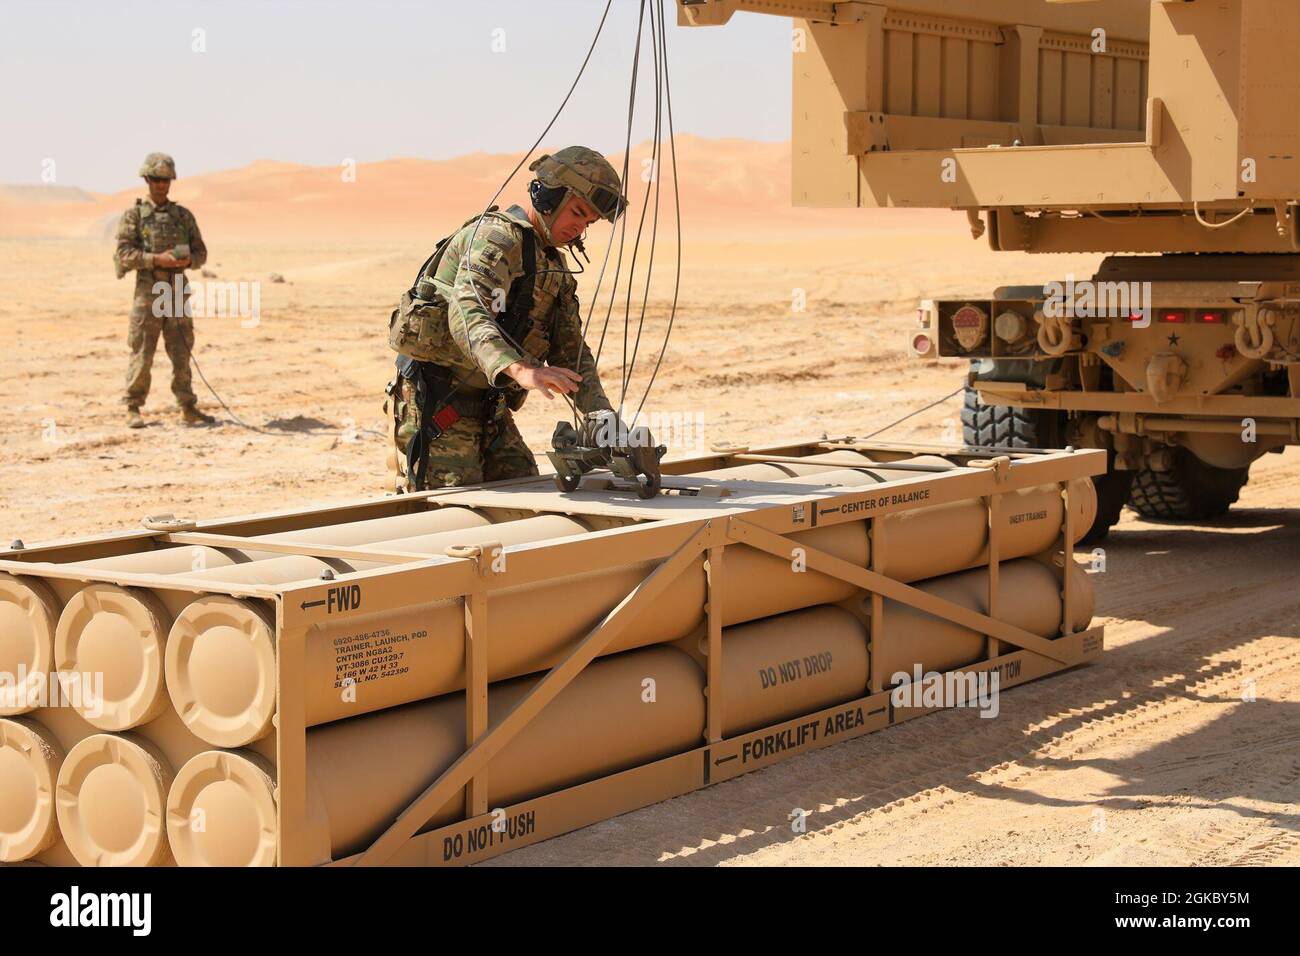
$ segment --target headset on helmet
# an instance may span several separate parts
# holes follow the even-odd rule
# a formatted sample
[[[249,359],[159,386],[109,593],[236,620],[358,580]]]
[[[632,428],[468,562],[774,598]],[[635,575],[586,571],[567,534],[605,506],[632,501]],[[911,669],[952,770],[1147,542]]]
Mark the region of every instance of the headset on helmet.
[[[627,199],[622,193],[619,177],[607,160],[597,152],[583,147],[566,147],[553,155],[545,154],[529,165],[529,170],[535,172],[537,177],[530,186],[530,194],[538,211],[546,213],[558,208],[566,191],[571,191],[592,205],[603,218],[613,223],[627,206]],[[537,205],[539,200],[545,204],[553,203],[548,210]]]
[[[543,215],[549,215],[559,208],[568,190],[567,187],[548,187],[535,178],[529,185],[529,194],[533,207]]]

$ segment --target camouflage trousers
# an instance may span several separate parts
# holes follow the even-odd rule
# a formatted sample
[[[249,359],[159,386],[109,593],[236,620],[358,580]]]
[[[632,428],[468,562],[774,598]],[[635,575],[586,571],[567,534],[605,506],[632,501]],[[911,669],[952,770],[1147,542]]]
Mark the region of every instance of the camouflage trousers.
[[[410,438],[419,432],[420,420],[414,383],[399,377],[399,387],[392,399],[395,454],[390,454],[390,461],[395,468],[398,487],[410,491],[416,491],[539,475],[536,461],[508,411],[492,421],[462,417],[431,443],[424,483],[420,488],[413,487],[413,476],[406,475],[406,453]]]
[[[141,407],[146,400],[151,384],[151,369],[160,332],[163,338],[165,349],[172,366],[172,392],[180,405],[193,404],[196,398],[192,388],[192,376],[189,356],[195,340],[192,318],[182,315],[176,318],[164,318],[153,315],[152,309],[154,298],[147,288],[142,292],[138,286],[133,304],[130,320],[128,342],[131,354],[127,371],[124,401],[128,407]]]

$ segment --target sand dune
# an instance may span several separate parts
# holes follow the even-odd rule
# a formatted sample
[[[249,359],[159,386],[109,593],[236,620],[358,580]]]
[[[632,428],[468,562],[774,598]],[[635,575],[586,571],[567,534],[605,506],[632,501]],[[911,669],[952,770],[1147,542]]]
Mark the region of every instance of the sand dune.
[[[0,185],[0,208],[6,203],[21,204],[76,203],[92,203],[97,201],[97,196],[75,186],[23,184],[19,185]]]
[[[521,156],[477,153],[448,160],[398,159],[356,165],[354,181],[346,181],[343,166],[312,166],[263,160],[242,168],[181,178],[174,186],[173,198],[195,211],[206,236],[224,241],[290,241],[410,239],[435,240],[487,203]],[[681,181],[682,230],[689,237],[749,235],[757,228],[775,236],[848,233],[870,228],[909,228],[916,224],[945,223],[955,215],[945,211],[889,210],[867,217],[858,209],[794,209],[790,205],[790,142],[770,143],[680,135],[674,144]],[[142,192],[142,187],[109,194],[94,194],[69,186],[0,186],[0,238],[103,238],[111,235],[118,217]],[[654,221],[654,184],[649,182],[651,145],[648,141],[631,149],[629,235],[647,201],[646,228]],[[671,156],[665,143],[659,167],[659,227],[664,238],[674,236]],[[518,200],[531,176],[525,165],[501,193],[502,205]],[[609,157],[622,170],[622,152]],[[184,154],[176,156],[184,174]]]

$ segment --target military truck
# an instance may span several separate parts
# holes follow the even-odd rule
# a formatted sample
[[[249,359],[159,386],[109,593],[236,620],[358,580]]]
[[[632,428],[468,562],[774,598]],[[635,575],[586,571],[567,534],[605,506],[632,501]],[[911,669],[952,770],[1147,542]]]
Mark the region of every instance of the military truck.
[[[1300,442],[1300,69],[1296,66],[1300,5],[1292,0],[1081,0],[892,0],[882,3],[815,0],[678,0],[679,25],[723,25],[739,10],[793,17],[793,203],[804,206],[935,207],[966,211],[973,236],[995,249],[1039,253],[1101,253],[1107,256],[1092,276],[1053,275],[963,297],[925,300],[908,347],[916,357],[952,357],[971,362],[962,417],[965,441],[976,446],[1047,447],[1082,446],[1107,449],[1110,469],[1096,480],[1100,507],[1087,541],[1103,538],[1127,502],[1145,517],[1196,520],[1221,515],[1235,502],[1255,459]]]

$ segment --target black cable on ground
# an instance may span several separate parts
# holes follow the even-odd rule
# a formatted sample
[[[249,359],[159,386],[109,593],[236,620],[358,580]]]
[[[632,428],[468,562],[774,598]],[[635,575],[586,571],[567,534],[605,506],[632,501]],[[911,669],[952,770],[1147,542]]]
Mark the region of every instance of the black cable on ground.
[[[193,353],[187,346],[189,360],[198,374],[203,383],[235,424],[248,430],[263,434],[275,434],[260,427],[250,425],[244,422],[232,411],[228,405],[206,378]]]
[[[282,436],[291,432],[279,430],[273,430],[251,425],[241,420],[233,411],[207,379],[191,349],[186,345],[189,360],[205,386],[229,416],[234,424],[247,430],[264,435]],[[355,429],[355,434],[373,434],[382,437],[383,432],[373,429]],[[322,434],[343,437],[348,432],[312,432],[311,434]]]

